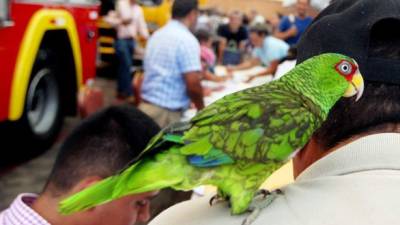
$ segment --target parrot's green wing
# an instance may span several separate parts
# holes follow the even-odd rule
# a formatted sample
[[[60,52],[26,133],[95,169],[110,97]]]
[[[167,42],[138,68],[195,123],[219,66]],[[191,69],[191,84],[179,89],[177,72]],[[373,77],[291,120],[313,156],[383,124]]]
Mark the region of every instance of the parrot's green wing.
[[[192,119],[192,128],[185,133],[182,140],[186,143],[191,143],[182,148],[181,153],[189,155],[207,155],[213,149],[219,149],[235,160],[247,160],[254,162],[282,161],[287,159],[295,150],[304,146],[311,136],[315,129],[319,127],[323,120],[318,107],[300,93],[286,86],[284,82],[276,81],[269,84],[252,88],[226,96],[208,107]]]
[[[127,164],[127,166],[122,169],[121,172],[130,166],[142,159],[146,156],[156,154],[157,152],[169,149],[169,147],[175,144],[182,145],[184,144],[182,137],[183,137],[183,133],[191,128],[191,123],[187,122],[177,122],[172,124],[161,130],[158,134],[151,139],[144,150],[136,157]]]

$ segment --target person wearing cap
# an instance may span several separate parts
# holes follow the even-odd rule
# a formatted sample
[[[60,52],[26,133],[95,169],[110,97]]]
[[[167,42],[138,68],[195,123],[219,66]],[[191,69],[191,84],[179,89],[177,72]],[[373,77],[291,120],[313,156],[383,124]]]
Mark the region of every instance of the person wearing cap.
[[[282,193],[267,207],[263,210],[252,225],[272,224],[277,225],[295,225],[299,224],[316,225],[335,225],[352,224],[375,225],[399,225],[400,205],[399,191],[400,183],[400,17],[400,1],[385,1],[384,5],[380,0],[336,0],[319,15],[300,41],[298,51],[298,63],[321,53],[332,52],[344,54],[356,59],[365,80],[364,96],[357,102],[352,99],[341,99],[333,108],[320,129],[315,132],[309,142],[293,159],[295,182],[280,189]],[[240,224],[248,214],[240,216],[231,216],[229,207],[222,203],[209,207],[208,198],[183,203],[169,209],[152,221],[150,225],[176,224],[195,225]],[[192,215],[186,218],[180,215]]]
[[[248,82],[252,80],[257,77],[269,75],[274,75],[278,67],[280,60],[286,57],[289,49],[289,45],[283,41],[276,38],[270,35],[268,26],[264,24],[256,24],[250,28],[250,42],[254,47],[251,58],[236,66],[228,66],[227,69],[230,74],[234,71],[249,69],[256,66],[263,66],[266,68],[260,72],[249,77]]]

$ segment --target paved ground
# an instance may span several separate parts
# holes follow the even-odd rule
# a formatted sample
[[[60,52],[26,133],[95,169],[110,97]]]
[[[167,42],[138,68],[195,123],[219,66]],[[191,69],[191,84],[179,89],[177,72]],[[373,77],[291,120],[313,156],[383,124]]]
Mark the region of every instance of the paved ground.
[[[50,172],[60,145],[68,133],[79,123],[80,119],[78,118],[67,118],[62,131],[58,140],[46,153],[36,158],[24,163],[5,168],[0,168],[0,211],[9,205],[12,200],[20,193],[29,192],[39,193],[42,189]],[[114,98],[115,82],[105,79],[96,79],[96,86],[101,88],[104,92],[105,96],[105,105],[109,105],[115,103]]]

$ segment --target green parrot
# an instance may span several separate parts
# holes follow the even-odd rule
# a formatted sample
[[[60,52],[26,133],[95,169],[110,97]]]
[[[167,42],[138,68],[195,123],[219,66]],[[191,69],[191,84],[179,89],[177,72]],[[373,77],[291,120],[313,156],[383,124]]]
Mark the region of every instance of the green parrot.
[[[356,100],[361,97],[363,90],[363,81],[356,62],[347,56],[331,53],[326,53],[309,59],[296,67],[280,79],[266,84],[230,94],[210,105],[198,113],[191,121],[172,124],[153,138],[143,152],[124,170],[62,201],[59,209],[61,213],[68,214],[93,207],[127,195],[148,192],[169,187],[178,190],[189,190],[201,185],[215,185],[218,189],[218,195],[230,201],[232,214],[241,214],[248,209],[262,184],[270,175],[293,157],[297,151],[304,146],[327,117],[330,110],[341,97],[352,97],[357,95]]]

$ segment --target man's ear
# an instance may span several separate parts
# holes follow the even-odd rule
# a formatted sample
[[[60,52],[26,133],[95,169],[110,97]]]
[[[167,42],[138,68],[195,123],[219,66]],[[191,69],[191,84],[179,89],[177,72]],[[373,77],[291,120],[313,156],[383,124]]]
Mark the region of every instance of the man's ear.
[[[97,183],[102,180],[102,178],[98,176],[92,176],[84,178],[80,181],[71,189],[71,193],[76,193],[83,190],[84,189]]]

